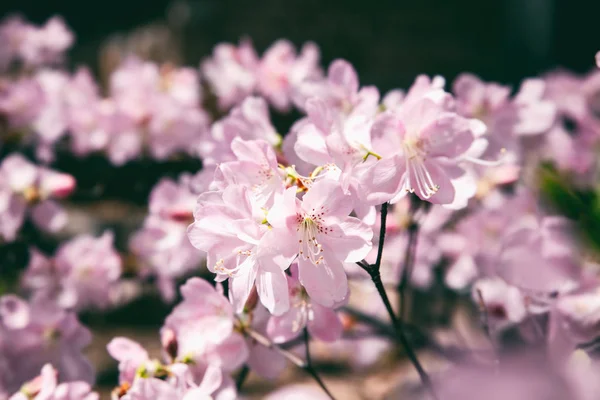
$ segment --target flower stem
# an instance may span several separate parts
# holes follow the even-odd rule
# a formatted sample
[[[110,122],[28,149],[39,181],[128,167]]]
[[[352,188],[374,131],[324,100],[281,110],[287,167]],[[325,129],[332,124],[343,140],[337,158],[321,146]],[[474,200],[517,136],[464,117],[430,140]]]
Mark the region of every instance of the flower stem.
[[[368,266],[363,263],[356,263],[360,266],[369,274],[382,300],[392,322],[399,340],[405,351],[407,356],[417,371],[422,382],[434,399],[438,399],[429,376],[420,363],[411,345],[406,336],[404,323],[402,319],[402,313],[398,319],[394,312],[381,279],[380,269],[385,239],[387,213],[388,209],[388,203],[384,203],[381,208],[381,218],[378,251],[375,264],[369,265]],[[405,268],[409,267],[405,265]]]
[[[405,254],[401,279],[398,288],[400,300],[399,315],[401,319],[405,319],[407,310],[406,303],[407,303],[406,294],[408,283],[410,281],[414,266],[416,254],[419,230],[419,225],[415,222],[412,213],[411,215],[411,220],[407,230],[408,230],[408,242]]]
[[[238,391],[240,390],[246,379],[249,374],[250,369],[248,365],[244,365],[241,370],[236,380],[236,387]]]
[[[321,379],[317,372],[312,365],[308,345],[308,335],[305,331],[306,353],[307,361],[303,360],[295,354],[279,346],[263,335],[248,327],[243,330],[246,334],[260,344],[275,351],[291,362],[299,368],[303,369],[306,372],[312,377],[328,396],[330,399],[335,400],[335,398]]]
[[[315,369],[312,364],[312,360],[310,352],[309,344],[310,340],[308,329],[304,327],[304,338],[306,349],[306,365],[305,369],[313,378],[327,395],[332,399],[334,399],[334,397],[323,382]]]

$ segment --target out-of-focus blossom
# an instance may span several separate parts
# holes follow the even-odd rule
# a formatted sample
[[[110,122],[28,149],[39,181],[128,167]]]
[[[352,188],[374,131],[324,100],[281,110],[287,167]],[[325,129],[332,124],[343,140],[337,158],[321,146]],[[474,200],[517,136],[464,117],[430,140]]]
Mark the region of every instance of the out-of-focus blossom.
[[[326,79],[320,79],[313,77],[307,77],[303,83],[299,85],[296,91],[295,102],[297,107],[304,110],[306,106],[306,101],[311,98],[317,98],[323,101],[338,114],[344,116],[355,114],[361,114],[373,116],[377,110],[379,99],[379,91],[373,86],[364,87],[359,90],[359,81],[357,73],[350,63],[342,59],[331,62]]]
[[[119,255],[113,247],[113,236],[111,232],[106,232],[98,238],[87,235],[81,235],[61,245],[53,258],[48,258],[35,249],[31,250],[30,261],[24,276],[23,285],[33,292],[34,297],[41,301],[56,302],[61,308],[79,310],[91,308],[107,308],[111,302],[111,292],[115,289],[115,285],[121,274],[122,261]]]
[[[40,27],[29,24],[19,17],[10,17],[0,22],[0,40],[3,44],[0,54],[0,69],[4,69],[14,61],[19,61],[27,66],[39,66],[45,64],[53,64],[63,60],[64,52],[74,43],[74,35],[68,28],[62,18],[56,16],[49,19],[44,25]]]
[[[248,97],[239,106],[235,108],[224,118],[214,123],[211,128],[209,136],[198,146],[197,150],[202,158],[204,163],[209,166],[223,162],[236,160],[236,156],[233,151],[231,145],[236,137],[246,140],[264,140],[273,146],[277,146],[282,140],[271,123],[269,116],[268,106],[264,99],[257,97]]]
[[[517,287],[529,297],[529,310],[534,313],[547,310],[556,297],[572,292],[580,286],[582,271],[577,251],[572,242],[572,228],[567,220],[559,217],[545,217],[540,219],[532,218],[523,220],[508,234],[504,238],[495,269],[495,273],[511,285]]]
[[[42,367],[40,375],[22,386],[19,392],[10,397],[10,400],[99,400],[99,395],[93,392],[89,383],[81,381],[58,383],[57,372],[49,363]]]
[[[525,319],[528,313],[525,296],[517,287],[508,285],[505,281],[499,278],[484,278],[475,282],[472,291],[472,296],[475,303],[479,305],[481,312],[485,314],[490,329],[494,332],[499,331],[507,327],[516,325]]]
[[[446,284],[451,288],[457,290],[463,289],[479,276],[488,276],[493,274],[501,249],[503,236],[524,219],[534,218],[538,212],[536,200],[532,193],[520,186],[514,195],[508,196],[496,190],[489,193],[485,201],[470,213],[458,221],[451,230],[444,231],[437,236],[436,243],[450,262],[445,277]]]
[[[247,364],[252,370],[265,379],[275,379],[281,374],[286,365],[286,360],[281,354],[262,343],[256,340],[250,335],[246,335],[246,343],[249,350]],[[263,336],[267,336],[268,326],[271,316],[264,306],[258,304],[253,308],[251,306],[238,315],[239,322],[243,329],[249,328]]]
[[[598,96],[600,89],[600,74],[597,70],[586,76],[582,77],[566,72],[556,72],[549,74],[545,77],[545,85],[544,97],[555,104],[558,111],[556,123],[545,137],[526,145],[532,159],[535,154],[539,159],[552,161],[559,169],[572,172],[576,182],[580,184],[588,184],[594,181],[596,170],[596,150],[598,146],[600,127]]]
[[[110,89],[111,99],[115,102],[118,117],[113,128],[113,136],[108,147],[109,155],[114,164],[121,164],[138,156],[146,146],[151,156],[162,161],[177,152],[190,152],[200,140],[208,124],[208,117],[200,107],[199,83],[196,72],[188,68],[175,68],[167,65],[160,68],[154,64],[130,58],[111,76]]]
[[[323,391],[322,389],[316,387],[306,386],[298,384],[292,384],[279,389],[271,393],[264,398],[264,400],[306,400],[310,399],[319,400],[325,400],[329,398]]]
[[[246,98],[252,95],[258,94],[264,97],[274,108],[280,111],[289,111],[292,102],[298,103],[298,91],[303,82],[313,80],[320,80],[322,72],[318,65],[320,56],[318,47],[312,43],[306,43],[298,55],[293,44],[286,40],[279,40],[266,50],[260,60],[250,41],[244,40],[237,46],[230,44],[220,44],[215,47],[212,58],[208,58],[201,63],[201,70],[217,100],[220,109],[226,110],[241,103]]]
[[[67,104],[68,122],[72,150],[78,156],[84,156],[90,153],[104,150],[108,144],[112,133],[116,112],[116,107],[110,99],[102,100],[97,86],[89,70],[85,68],[80,68],[71,79],[66,87],[65,100]]]
[[[214,365],[209,365],[198,375],[197,371],[192,371],[187,364],[175,361],[164,364],[157,360],[151,360],[146,350],[137,343],[127,338],[117,337],[108,344],[107,348],[112,357],[119,361],[119,385],[113,392],[114,397],[132,400],[172,399],[233,400],[236,396],[231,380],[224,377],[220,368]],[[198,376],[202,376],[198,385]]]
[[[298,266],[295,264],[290,267],[291,272],[291,276],[288,276],[288,287],[290,299],[290,309],[284,314],[280,316],[271,316],[267,326],[267,331],[269,335],[275,343],[281,343],[292,340],[300,335],[305,327],[313,337],[327,342],[331,342],[339,339],[342,333],[342,325],[334,310],[312,302],[305,290],[298,279]]]
[[[285,40],[279,40],[266,50],[261,59],[257,71],[257,88],[259,93],[266,98],[273,107],[280,111],[289,111],[295,90],[303,81],[320,78],[322,74],[319,65],[319,49],[314,43],[308,43],[303,46],[298,56],[293,44]]]
[[[57,172],[31,163],[20,154],[11,154],[5,158],[0,166],[0,215],[0,234],[5,241],[14,241],[27,213],[38,227],[49,232],[56,232],[64,227],[67,221],[66,214],[55,200],[68,196],[75,189],[75,181],[73,177],[67,174]]]
[[[488,143],[480,158],[487,160],[502,160],[498,163],[484,166],[473,165],[469,168],[478,181],[479,197],[486,195],[495,186],[515,182],[518,178],[522,160],[524,156],[522,138],[537,137],[550,129],[555,121],[556,113],[556,107],[553,102],[543,98],[546,83],[540,79],[529,79],[524,81],[519,91],[514,97],[510,98],[510,88],[496,83],[487,83],[470,74],[461,74],[454,83],[453,90],[456,96],[456,109],[459,114],[468,118],[476,118],[484,122],[487,128],[484,137]]]
[[[230,44],[220,44],[215,47],[212,58],[204,60],[201,65],[201,70],[218,100],[219,107],[224,110],[228,109],[240,103],[254,92],[257,80],[256,71],[258,64],[258,57],[250,41],[244,40],[237,46]]]
[[[4,82],[0,83],[0,111],[8,121],[11,127],[18,129],[23,129],[28,128],[42,111],[45,104],[45,94],[40,84],[37,80],[30,78],[21,78],[11,82]]]
[[[61,381],[68,382],[80,380],[89,383],[94,383],[94,374],[92,366],[83,355],[82,350],[91,342],[91,336],[89,331],[79,323],[75,314],[61,309],[54,304],[42,301],[35,301],[28,303],[13,295],[0,296],[0,365],[10,365],[8,369],[4,370],[0,379],[0,392],[14,393],[27,381],[36,377],[43,366],[48,363],[52,364],[57,370]]]
[[[600,294],[598,288],[594,288],[594,290],[584,292],[563,297],[557,300],[550,312],[550,317],[548,337],[548,349],[551,356],[558,362],[564,362],[572,352],[581,346],[591,343],[597,338],[597,330],[600,319]]]
[[[176,360],[181,361],[193,361],[193,370],[202,371],[209,365],[216,365],[226,371],[233,371],[242,365],[248,358],[248,348],[242,335],[234,329],[234,314],[232,306],[226,297],[207,282],[198,278],[191,278],[180,289],[184,300],[173,309],[172,313],[166,319],[162,334],[174,334],[177,343]]]
[[[573,400],[572,394],[543,362],[539,356],[526,353],[521,356],[511,359],[501,360],[498,368],[473,365],[459,365],[449,369],[438,377],[436,387],[438,393],[441,398],[451,400],[476,400],[480,399],[499,400],[508,398],[517,400],[540,399],[556,400],[569,398]]]
[[[192,192],[191,183],[192,177],[184,173],[177,182],[166,178],[160,181],[153,189],[150,195],[149,206],[150,214],[146,219],[142,228],[131,237],[129,247],[139,262],[142,276],[155,276],[158,280],[158,287],[163,297],[169,301],[173,300],[175,296],[175,279],[179,278],[199,267],[203,256],[192,245],[187,236],[187,227],[193,220],[193,211],[197,196]]]

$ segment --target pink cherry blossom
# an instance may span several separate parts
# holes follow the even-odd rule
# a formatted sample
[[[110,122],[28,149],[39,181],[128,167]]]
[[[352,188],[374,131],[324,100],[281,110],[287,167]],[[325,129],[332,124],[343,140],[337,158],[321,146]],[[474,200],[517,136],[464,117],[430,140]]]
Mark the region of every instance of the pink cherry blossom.
[[[582,273],[577,249],[572,243],[572,228],[568,221],[560,217],[546,217],[542,218],[525,218],[502,239],[502,249],[498,256],[495,272],[509,284],[517,287],[526,293],[530,299],[530,310],[535,313],[547,311],[549,306],[553,303],[555,298],[573,291],[579,287]]]
[[[236,137],[246,140],[264,140],[273,146],[279,145],[281,139],[271,123],[269,116],[268,106],[265,100],[259,97],[248,97],[237,107],[232,110],[229,115],[213,124],[210,131],[210,136],[198,146],[197,151],[202,158],[205,165],[214,165],[221,162],[228,161],[234,161],[236,157],[232,150],[231,146],[233,141]]]
[[[89,70],[81,67],[71,79],[66,88],[65,100],[67,104],[68,124],[73,152],[79,156],[84,156],[90,153],[105,150],[111,137],[116,108],[109,100],[104,100],[100,97],[99,90]]]
[[[58,384],[57,379],[57,372],[49,363],[42,367],[40,375],[32,380],[24,384],[19,392],[10,397],[10,400],[26,400],[30,399],[37,400],[99,400],[99,395],[91,390],[89,383],[80,381],[63,383]]]
[[[321,400],[325,400],[329,398],[322,390],[316,387],[305,386],[298,384],[292,384],[279,389],[271,393],[263,399],[268,400],[303,400],[308,399]]]
[[[23,285],[33,292],[34,297],[50,302],[54,301],[61,307],[66,309],[107,308],[111,303],[111,295],[115,285],[121,274],[122,263],[119,255],[113,247],[113,233],[106,232],[98,238],[87,235],[81,235],[61,245],[52,259],[48,258],[35,249],[31,250],[30,262],[24,276]]]
[[[249,40],[244,40],[237,46],[230,44],[220,44],[216,46],[213,52],[213,58],[204,60],[201,65],[201,70],[218,100],[219,107],[224,110],[228,109],[240,103],[254,92],[257,80],[256,71],[258,64],[258,56]]]
[[[257,91],[262,95],[279,111],[288,111],[290,107],[294,90],[305,80],[321,78],[322,73],[318,65],[319,59],[319,49],[314,43],[308,43],[303,46],[299,55],[297,55],[293,45],[285,40],[279,40],[266,50],[261,59],[257,71]]]
[[[561,297],[550,310],[550,317],[548,339],[548,349],[554,361],[563,362],[577,349],[577,346],[591,342],[596,338],[596,329],[600,312],[600,298],[597,287],[596,289]]]
[[[11,154],[5,158],[0,166],[0,211],[2,215],[0,222],[0,235],[7,241],[14,241],[28,211],[34,223],[40,228],[46,231],[55,232],[63,228],[67,221],[66,214],[54,199],[59,199],[67,196],[75,189],[75,181],[72,176],[54,171],[31,163],[19,154]]]
[[[357,73],[351,64],[344,60],[334,60],[330,65],[328,69],[327,79],[307,78],[304,83],[299,85],[295,98],[295,101],[298,108],[305,109],[306,101],[311,98],[317,98],[323,101],[341,115],[362,114],[373,116],[377,111],[379,99],[379,91],[373,86],[364,87],[359,90],[359,82]]]
[[[475,195],[473,183],[460,179],[466,174],[460,163],[466,161],[474,161],[466,154],[476,140],[486,129],[479,120],[466,119],[447,109],[452,98],[432,84],[422,83],[423,79],[418,79],[397,112],[387,111],[379,116],[372,128],[370,153],[376,155],[377,160],[371,161],[372,165],[363,173],[361,182],[364,188],[361,192],[367,193],[366,200],[376,203],[381,203],[388,200],[395,202],[410,192],[414,192],[422,199],[437,204],[443,204],[460,208],[465,204],[463,198]]]
[[[163,331],[169,330],[174,333],[177,341],[177,360],[193,360],[195,369],[201,370],[210,364],[217,365],[227,371],[233,371],[244,363],[248,356],[248,349],[243,336],[234,330],[234,314],[233,309],[229,301],[206,281],[198,278],[191,278],[181,288],[183,300],[166,319]]]
[[[299,280],[313,301],[327,307],[331,307],[336,303],[343,301],[348,293],[347,278],[343,266],[344,262],[355,262],[363,259],[371,249],[371,239],[373,234],[371,228],[357,218],[348,216],[352,210],[353,204],[351,197],[345,194],[337,182],[327,179],[322,179],[313,184],[300,202],[296,198],[296,189],[292,187],[279,197],[267,215],[267,220],[272,227],[268,234],[269,245],[279,253],[291,260],[298,256]]]
[[[280,316],[271,316],[268,322],[267,331],[270,337],[277,343],[281,343],[289,341],[299,336],[305,327],[307,328],[312,337],[329,342],[339,339],[342,333],[342,325],[334,310],[312,302],[298,280],[298,266],[295,264],[290,267],[292,275],[288,277],[288,287],[290,299],[290,310]]]
[[[163,160],[178,152],[184,153],[191,152],[208,127],[208,117],[200,105],[199,85],[197,74],[188,68],[177,69],[167,65],[160,68],[155,64],[130,58],[111,75],[110,90],[111,98],[115,105],[117,116],[114,120],[112,130],[113,136],[108,147],[109,156],[114,163],[121,164],[139,156],[146,144],[152,158]]]
[[[40,84],[37,80],[29,78],[23,78],[6,83],[0,87],[0,111],[8,121],[11,127],[18,129],[28,128],[42,111],[45,105],[45,94]]]
[[[231,291],[236,312],[241,312],[252,289],[256,283],[261,302],[274,314],[280,314],[288,310],[287,283],[284,271],[291,264],[277,254],[272,257],[263,257],[264,252],[269,252],[270,244],[265,242],[263,238],[269,229],[265,219],[265,213],[248,188],[240,185],[229,185],[222,191],[207,192],[200,195],[194,215],[195,221],[189,228],[188,233],[192,245],[207,253],[207,268],[217,274],[216,281],[222,281],[229,278]]]
[[[218,165],[213,184],[214,187],[224,188],[228,185],[233,184],[239,184],[249,188],[253,194],[258,203],[268,207],[272,205],[274,195],[283,191],[284,187],[283,174],[283,170],[279,167],[275,153],[273,149],[269,143],[263,140],[257,140],[247,141],[237,137],[231,142],[231,148],[237,159],[236,161],[231,161],[222,163]]]
[[[192,193],[191,182],[193,178],[185,174],[180,177],[178,182],[166,178],[160,181],[153,189],[150,195],[149,206],[150,214],[144,222],[144,226],[130,238],[129,247],[139,262],[142,276],[156,276],[158,280],[158,286],[161,294],[167,301],[172,301],[176,295],[175,279],[199,268],[203,256],[192,246],[187,236],[187,227],[193,220],[193,211],[196,200],[196,195]]]
[[[52,145],[66,134],[67,126],[67,110],[64,95],[69,79],[65,73],[52,70],[48,70],[44,69],[39,71],[35,77],[44,93],[45,103],[40,113],[33,122],[33,129],[39,137],[42,147]]]
[[[126,382],[130,384],[133,382],[138,369],[151,361],[146,350],[138,343],[127,338],[121,337],[115,337],[107,344],[107,350],[110,355],[119,362],[119,383],[122,384]]]
[[[74,313],[65,311],[50,303],[35,301],[28,303],[13,295],[0,296],[0,365],[10,365],[10,369],[5,371],[0,378],[0,387],[8,393],[15,393],[21,385],[37,376],[40,370],[45,364],[50,363],[57,369],[61,380],[68,382],[80,380],[90,383],[95,379],[92,366],[83,355],[82,350],[91,342],[91,336],[89,331],[79,323]]]
[[[69,30],[62,18],[58,17],[52,17],[40,28],[28,25],[24,30],[20,39],[19,50],[20,55],[25,63],[33,65],[37,65],[47,63],[52,63],[60,60],[66,50],[71,46],[74,41],[73,33]]]
[[[525,296],[517,287],[508,285],[505,281],[499,278],[484,278],[475,282],[473,286],[472,293],[473,300],[485,314],[489,328],[496,332],[519,323],[525,319],[528,313]]]

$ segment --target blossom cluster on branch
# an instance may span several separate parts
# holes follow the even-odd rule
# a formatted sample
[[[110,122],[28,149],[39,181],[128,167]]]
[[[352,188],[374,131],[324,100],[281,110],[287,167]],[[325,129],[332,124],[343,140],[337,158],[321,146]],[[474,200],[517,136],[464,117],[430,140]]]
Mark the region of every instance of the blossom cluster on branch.
[[[298,53],[292,43],[280,39],[259,56],[248,39],[235,44],[219,44],[198,68],[162,65],[130,56],[113,72],[104,88],[84,66],[71,73],[64,65],[65,53],[75,38],[60,18],[53,18],[40,28],[12,16],[0,23],[0,136],[6,151],[0,163],[0,241],[5,245],[25,240],[30,258],[11,294],[0,295],[0,399],[96,399],[93,368],[83,353],[92,335],[78,320],[78,313],[112,310],[142,293],[128,284],[148,284],[168,303],[176,303],[156,336],[162,353],[156,358],[132,338],[115,337],[106,351],[118,362],[119,382],[112,392],[113,399],[239,399],[248,370],[274,381],[290,363],[309,374],[323,391],[292,385],[271,394],[268,399],[334,398],[312,361],[310,343],[327,342],[330,357],[344,355],[353,368],[366,368],[394,347],[400,347],[417,370],[427,397],[444,399],[549,398],[595,399],[600,389],[594,376],[600,369],[594,357],[600,319],[600,282],[594,254],[576,232],[574,223],[541,201],[539,165],[551,164],[581,190],[593,191],[598,184],[598,147],[600,140],[600,71],[581,77],[562,71],[524,80],[517,90],[464,73],[448,87],[443,77],[418,76],[407,90],[395,89],[383,94],[374,86],[363,86],[350,62],[338,59],[321,69],[318,46],[307,42]],[[53,253],[36,247],[26,236],[32,230],[47,238],[65,231],[77,191],[75,178],[52,167],[65,151],[80,159],[99,154],[117,168],[139,159],[161,162],[185,157],[202,160],[203,169],[160,179],[149,194],[147,216],[120,248],[113,231],[90,232],[62,241]],[[483,338],[453,352],[437,341],[431,330],[410,324],[409,290],[414,300],[446,293],[469,301],[461,306],[479,313]],[[423,366],[415,350],[417,339],[449,361],[446,371]],[[295,110],[302,116],[284,131],[274,126],[269,113]]]

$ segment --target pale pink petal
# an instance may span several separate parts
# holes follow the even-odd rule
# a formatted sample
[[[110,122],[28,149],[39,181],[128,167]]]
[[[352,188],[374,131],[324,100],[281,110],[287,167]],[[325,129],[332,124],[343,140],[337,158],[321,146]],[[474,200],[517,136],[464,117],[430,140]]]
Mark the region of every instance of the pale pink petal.
[[[30,314],[29,305],[18,297],[14,295],[7,295],[0,297],[0,320],[4,326],[10,329],[21,329],[28,325],[30,320]]]
[[[288,229],[292,229],[296,218],[296,202],[297,204],[296,195],[296,187],[290,187],[283,192],[283,194],[276,194],[274,203],[267,215],[267,220],[271,226],[275,228]]]
[[[37,166],[28,161],[26,158],[18,154],[11,154],[5,158],[0,167],[0,172],[7,181],[13,191],[21,192],[34,185],[38,175],[38,170]]]
[[[326,307],[331,307],[336,303],[345,299],[348,292],[348,286],[347,277],[342,264],[332,251],[324,247],[323,253],[324,261],[317,265],[300,257],[298,262],[299,264],[299,279],[312,300]]]
[[[428,150],[428,156],[434,157],[445,156],[443,157],[453,158],[461,155],[469,149],[474,139],[473,135],[469,129],[469,121],[453,113],[447,113],[437,117],[434,122],[423,128],[421,132],[421,138],[426,141],[426,145]]]
[[[301,160],[314,165],[324,165],[331,161],[331,158],[328,152],[324,134],[313,124],[306,124],[299,129],[297,133],[297,139],[294,145],[294,150],[296,154]]]
[[[355,70],[349,62],[339,59],[332,62],[328,70],[328,80],[333,84],[344,88],[347,96],[354,94],[358,91],[359,86],[358,77]]]
[[[149,359],[147,351],[138,343],[130,339],[123,337],[116,337],[109,342],[107,346],[107,351],[112,357],[118,361],[134,361],[140,365]]]
[[[49,232],[56,232],[62,229],[66,225],[68,220],[66,211],[55,202],[51,200],[47,200],[33,207],[31,211],[31,216],[34,223],[40,228]]]
[[[364,259],[370,251],[372,247],[373,232],[372,228],[357,218],[351,217],[347,217],[333,229],[338,229],[343,233],[339,236],[327,236],[326,242],[334,253],[336,257],[346,262],[355,262]]]
[[[282,372],[286,364],[285,358],[275,351],[268,348],[257,343],[251,345],[250,353],[248,360],[248,364],[252,370],[264,378],[269,379],[274,379]]]
[[[311,335],[323,341],[330,342],[336,341],[341,337],[343,330],[342,324],[334,310],[313,303],[311,306],[312,310],[312,314],[309,318],[308,325],[308,329]]]
[[[274,316],[269,319],[267,326],[267,332],[270,338],[276,343],[283,343],[291,340],[298,336],[301,333],[305,326],[306,320],[306,310],[300,307],[291,307],[289,311],[280,316]]]
[[[406,164],[401,156],[396,156],[391,158],[385,158],[372,162],[359,169],[358,175],[359,187],[358,193],[362,200],[369,205],[377,205],[385,203],[394,197],[401,189],[402,178],[405,173]]]
[[[208,395],[216,391],[221,385],[223,381],[223,374],[220,368],[212,365],[209,365],[205,372],[202,380],[198,388],[200,390],[205,394]]]
[[[347,216],[352,210],[353,206],[352,197],[344,193],[339,183],[333,180],[327,179],[323,179],[313,184],[303,198],[302,207],[305,213],[310,214],[318,214],[323,212],[325,216]]]
[[[234,277],[230,278],[231,290],[230,294],[232,299],[233,306],[236,313],[241,313],[243,310],[249,295],[254,287],[255,282],[258,270],[259,269],[255,260],[254,262]]]
[[[276,267],[268,271],[263,268],[258,272],[256,279],[256,286],[261,302],[269,311],[272,315],[281,315],[289,309],[289,303],[287,279],[285,272]]]

